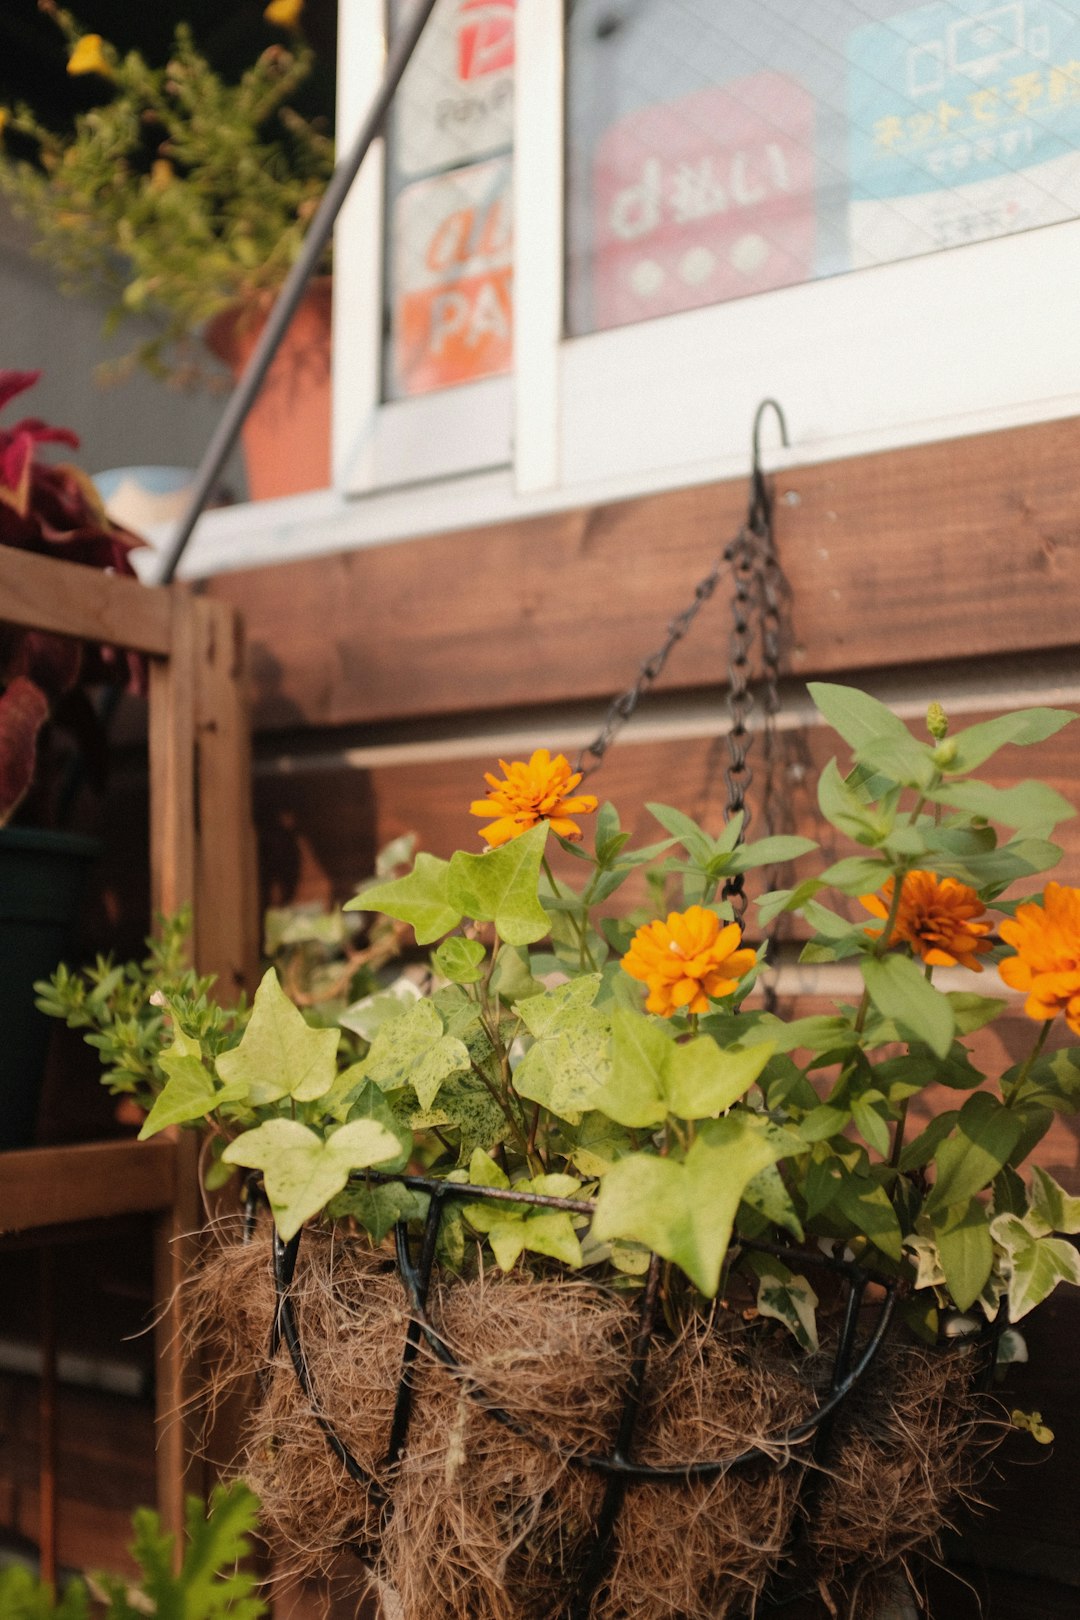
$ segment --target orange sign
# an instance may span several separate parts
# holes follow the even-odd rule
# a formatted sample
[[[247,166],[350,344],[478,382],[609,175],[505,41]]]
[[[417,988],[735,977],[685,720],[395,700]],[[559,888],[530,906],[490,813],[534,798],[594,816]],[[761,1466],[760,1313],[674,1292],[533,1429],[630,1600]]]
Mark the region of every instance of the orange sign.
[[[511,160],[504,157],[411,185],[402,192],[395,207],[393,298],[394,324],[392,393],[396,397],[415,395],[509,371],[512,359],[512,261]]]

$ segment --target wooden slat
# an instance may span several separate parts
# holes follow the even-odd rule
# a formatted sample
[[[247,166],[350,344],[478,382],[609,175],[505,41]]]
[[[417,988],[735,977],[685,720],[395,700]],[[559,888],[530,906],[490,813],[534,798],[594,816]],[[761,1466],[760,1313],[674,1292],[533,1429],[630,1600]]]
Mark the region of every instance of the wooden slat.
[[[294,899],[345,899],[373,869],[376,850],[402,832],[416,832],[420,848],[447,858],[456,848],[479,849],[481,820],[468,814],[469,803],[486,791],[482,772],[496,767],[490,754],[470,758],[362,769],[341,766],[309,771],[299,768],[258,777],[256,798],[265,898],[275,904]],[[674,804],[717,833],[723,822],[727,752],[723,737],[618,745],[586,785],[602,799],[610,798],[637,842],[650,842],[661,834],[644,806],[649,799]],[[776,830],[819,839],[825,862],[855,850],[821,818],[816,799],[817,773],[835,752],[846,758],[846,750],[831,731],[822,726],[779,733],[775,776]],[[1046,742],[1026,749],[1005,748],[979,774],[1004,787],[1029,777],[1043,778],[1080,806],[1079,721]],[[1080,883],[1080,816],[1061,825],[1054,836],[1066,854],[1055,875],[1060,881]],[[749,836],[762,834],[760,743],[751,755],[757,774],[749,798],[756,815]],[[558,866],[572,876],[578,863],[556,851]],[[816,858],[808,855],[799,865],[800,875],[810,874]],[[985,717],[964,715],[964,724]]]
[[[341,725],[396,717],[446,714],[605,695],[626,684],[746,514],[746,484],[736,481],[215,577],[207,589],[243,608],[252,650],[258,727]],[[776,478],[778,546],[792,589],[792,672],[801,676],[1076,645],[1075,601],[1080,581],[1080,520],[1075,497],[1076,421],[1066,420],[797,469]],[[727,594],[723,587],[673,658],[663,682],[670,688],[719,684],[726,670]]]
[[[133,1213],[158,1211],[169,1207],[177,1191],[175,1144],[165,1141],[142,1143],[124,1141],[22,1150],[0,1155],[0,1232],[18,1232]]]
[[[87,567],[4,547],[0,549],[0,619],[17,625],[50,631],[164,657],[170,652],[171,613],[168,593],[121,576],[112,575]]]
[[[184,1498],[189,1490],[203,1491],[193,1408],[201,1381],[198,1366],[184,1335],[182,1285],[191,1274],[197,1254],[199,1229],[203,1220],[198,1177],[198,1138],[191,1132],[178,1133],[174,1144],[176,1173],[174,1197],[156,1224],[154,1242],[154,1295],[159,1305],[155,1328],[155,1404],[157,1496],[163,1523],[177,1535],[176,1554],[183,1552]]]
[[[194,600],[184,589],[176,589],[171,598],[172,615],[170,633],[173,654],[167,662],[150,665],[149,716],[151,899],[154,913],[170,914],[195,901],[195,701],[196,610]]]
[[[226,604],[204,600],[196,603],[196,735],[198,751],[199,844],[196,877],[196,958],[200,971],[217,975],[216,993],[229,1004],[245,989],[252,994],[257,980],[259,947],[251,777],[251,757],[243,637],[238,618]]]

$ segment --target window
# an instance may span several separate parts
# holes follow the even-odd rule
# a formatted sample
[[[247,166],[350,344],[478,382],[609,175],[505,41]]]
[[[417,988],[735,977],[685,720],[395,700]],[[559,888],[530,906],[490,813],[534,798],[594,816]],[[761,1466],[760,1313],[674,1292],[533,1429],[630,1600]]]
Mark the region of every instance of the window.
[[[768,393],[784,403],[799,460],[821,459],[1080,411],[1080,344],[1074,290],[1080,207],[1080,0],[545,0],[440,0],[387,130],[386,153],[367,166],[338,233],[335,460],[340,488],[369,496],[416,486],[416,527],[431,523],[438,480],[455,476],[453,519],[462,523],[743,472],[753,408]],[[346,0],[342,7],[342,122],[346,139],[378,79],[385,28],[381,0]],[[410,532],[404,493],[386,532]]]

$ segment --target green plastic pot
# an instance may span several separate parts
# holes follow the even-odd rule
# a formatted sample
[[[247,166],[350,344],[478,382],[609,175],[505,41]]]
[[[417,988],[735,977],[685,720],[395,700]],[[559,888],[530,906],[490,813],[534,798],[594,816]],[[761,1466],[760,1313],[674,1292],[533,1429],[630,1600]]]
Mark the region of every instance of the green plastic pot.
[[[54,1022],[34,1007],[34,981],[49,976],[63,958],[78,911],[90,866],[102,849],[97,839],[62,832],[0,827],[0,1150],[28,1147],[33,1141],[47,1046]]]

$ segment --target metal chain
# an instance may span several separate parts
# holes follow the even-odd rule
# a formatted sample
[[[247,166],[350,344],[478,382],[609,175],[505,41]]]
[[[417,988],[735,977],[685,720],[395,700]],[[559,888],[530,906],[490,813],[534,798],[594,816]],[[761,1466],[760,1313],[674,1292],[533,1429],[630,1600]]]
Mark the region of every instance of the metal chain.
[[[642,696],[646,694],[659,677],[673,648],[686,634],[700,610],[713,594],[730,560],[730,546],[696,586],[693,599],[687,607],[670,621],[663,644],[641,664],[638,675],[634,682],[611,702],[600,730],[594,739],[582,749],[573,769],[586,777],[596,769],[622,727],[635,711]],[[585,763],[588,756],[592,757],[592,764]]]

